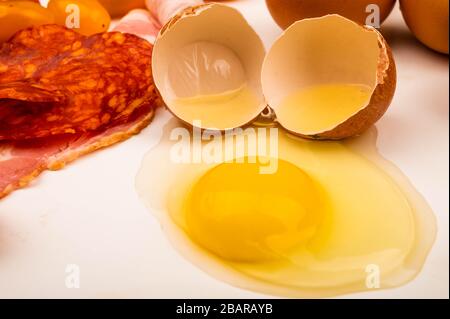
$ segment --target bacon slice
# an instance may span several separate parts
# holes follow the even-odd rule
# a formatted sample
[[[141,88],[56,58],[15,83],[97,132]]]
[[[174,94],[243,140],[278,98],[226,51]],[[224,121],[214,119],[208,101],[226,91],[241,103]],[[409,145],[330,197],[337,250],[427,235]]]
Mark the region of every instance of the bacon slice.
[[[140,37],[145,39],[153,44],[159,31],[162,27],[161,23],[148,11],[144,9],[135,9],[130,11],[127,15],[123,17],[119,23],[113,30],[114,31],[128,33],[132,33]]]
[[[84,155],[127,139],[135,134],[137,134],[151,122],[154,113],[153,109],[154,105],[147,106],[151,111],[142,114],[132,121],[128,123],[115,126],[101,132],[92,132],[81,134],[68,134],[35,139],[31,139],[9,142],[0,142],[0,199],[15,190],[26,186],[44,170],[57,170],[62,168],[69,163]]]
[[[78,126],[69,126],[74,129],[68,133],[52,135],[47,133],[40,137],[36,137],[34,131],[29,129],[25,135],[18,130],[14,130],[12,118],[18,114],[38,114],[37,119],[44,114],[51,114],[57,108],[67,103],[68,95],[63,84],[56,89],[50,85],[29,85],[28,79],[41,79],[38,77],[27,75],[24,65],[24,60],[33,61],[34,65],[51,70],[56,63],[47,62],[39,63],[46,59],[51,59],[58,50],[54,51],[52,41],[62,43],[61,37],[67,40],[66,47],[81,39],[79,35],[65,29],[57,32],[55,28],[50,27],[53,32],[39,43],[22,42],[14,59],[4,59],[4,53],[12,49],[1,49],[0,60],[0,79],[5,79],[5,63],[8,67],[8,81],[0,82],[0,128],[3,138],[0,142],[0,199],[17,189],[25,186],[43,171],[48,169],[53,170],[59,169],[81,156],[124,140],[139,132],[151,122],[156,107],[161,103],[156,93],[152,81],[146,84],[145,94],[142,98],[140,89],[136,92],[130,90],[132,99],[127,100],[133,104],[134,98],[139,97],[143,99],[131,106],[132,111],[123,116],[118,116],[117,121],[110,121],[105,125],[95,126],[82,129]],[[132,45],[126,48],[127,55],[134,55],[140,59],[140,54]],[[129,74],[134,70],[133,66],[129,66],[121,71],[127,80]],[[154,21],[148,20],[149,29],[154,27]],[[101,73],[103,69],[94,67],[95,72]],[[144,32],[136,30],[139,35],[148,36]],[[49,125],[46,130],[38,129],[44,132],[51,132]],[[146,44],[150,51],[146,54],[151,54],[151,44]],[[5,130],[4,123],[10,123],[9,128]],[[133,28],[129,28],[127,32],[133,32]],[[17,36],[11,41],[19,41]],[[28,51],[31,45],[35,50]],[[149,72],[151,77],[150,67],[145,70]],[[74,124],[67,120],[68,125]],[[55,127],[61,127],[59,122]],[[28,52],[22,56],[21,52]],[[109,34],[106,39],[111,39]],[[124,35],[128,39],[130,35]],[[94,59],[91,65],[95,65]]]

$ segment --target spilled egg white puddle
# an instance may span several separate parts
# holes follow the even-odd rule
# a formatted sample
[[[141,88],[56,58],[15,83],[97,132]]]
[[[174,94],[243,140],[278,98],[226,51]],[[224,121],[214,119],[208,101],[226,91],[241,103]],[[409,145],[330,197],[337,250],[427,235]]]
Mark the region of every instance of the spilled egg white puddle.
[[[436,223],[433,213],[425,201],[399,169],[381,157],[376,150],[376,134],[374,130],[359,138],[344,142],[320,142],[304,140],[290,135],[283,130],[250,127],[235,138],[232,146],[238,153],[229,153],[222,136],[210,137],[210,141],[193,141],[193,132],[182,126],[176,119],[172,119],[166,126],[160,143],[145,156],[136,183],[138,193],[158,220],[171,243],[188,260],[212,276],[238,287],[271,295],[294,297],[324,297],[400,286],[412,280],[420,271],[435,239]],[[262,169],[273,170],[274,174],[261,174]],[[252,148],[252,141],[258,141],[256,148]],[[212,162],[221,158],[221,163]]]

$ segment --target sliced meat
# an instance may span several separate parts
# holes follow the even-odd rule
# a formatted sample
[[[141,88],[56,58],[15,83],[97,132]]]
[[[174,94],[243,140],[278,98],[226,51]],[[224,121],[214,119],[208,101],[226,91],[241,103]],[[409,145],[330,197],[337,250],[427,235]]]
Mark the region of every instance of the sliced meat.
[[[48,169],[53,170],[59,169],[81,156],[122,141],[138,133],[150,123],[156,109],[161,103],[151,81],[146,88],[150,93],[142,103],[122,121],[111,122],[105,126],[83,132],[75,132],[68,134],[59,134],[37,138],[33,137],[0,141],[0,199],[18,188],[26,186],[43,171]],[[0,56],[0,80],[7,64],[10,79],[0,83],[0,119],[12,118],[12,114],[45,112],[45,108],[52,108],[52,103],[57,105],[65,102],[67,98],[63,91],[52,91],[45,87],[30,85],[24,79],[23,61],[27,59],[34,62],[43,61],[39,54],[40,49],[34,42],[35,49],[23,56],[18,54],[15,59],[6,59]],[[52,27],[48,28],[53,31],[50,41],[58,41],[67,40],[66,46],[72,44],[80,39],[78,35],[66,30],[61,33]],[[125,30],[129,33],[136,33],[143,37],[154,36],[154,31],[145,32],[145,20],[141,19],[139,28],[134,29],[130,26]],[[147,30],[155,30],[154,22],[148,15]],[[23,52],[29,47],[30,43],[23,43],[18,47],[18,53]],[[133,66],[122,70],[125,78],[133,71]],[[132,55],[136,52],[132,47],[128,47],[126,53]],[[53,45],[44,41],[39,44],[44,47]],[[48,57],[54,55],[50,50],[43,53]],[[43,63],[42,67],[52,67],[51,63]],[[24,41],[16,36],[10,41]],[[150,51],[152,46],[148,44]]]
[[[117,26],[113,30],[113,31],[136,34],[138,36],[145,39],[151,43],[154,43],[157,35],[162,26],[150,13],[149,11],[142,9],[134,9],[121,19]]]
[[[122,141],[138,133],[151,122],[154,112],[154,105],[149,105],[150,112],[144,113],[139,116],[131,122],[112,127],[102,132],[93,132],[82,134],[69,134],[54,136],[50,137],[9,142],[0,142],[0,199],[15,190],[26,186],[44,170],[57,170],[81,156]]]
[[[128,122],[128,117],[156,94],[151,73],[151,44],[135,35],[117,32],[111,32],[85,37],[56,24],[26,29],[19,32],[0,49],[0,92],[0,114],[9,113],[7,117],[0,116],[0,140],[15,140],[70,133],[79,133],[102,129]],[[17,100],[21,103],[1,103],[5,100]],[[41,102],[37,107],[33,102]],[[34,112],[26,112],[30,108]]]

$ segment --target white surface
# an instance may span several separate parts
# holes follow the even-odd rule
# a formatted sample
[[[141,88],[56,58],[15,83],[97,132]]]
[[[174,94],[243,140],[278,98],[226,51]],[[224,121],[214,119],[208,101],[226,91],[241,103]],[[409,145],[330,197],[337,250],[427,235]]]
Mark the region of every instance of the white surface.
[[[171,117],[166,111],[160,111],[151,125],[139,135],[123,143],[80,159],[62,171],[43,173],[31,187],[16,192],[0,202],[0,297],[63,297],[190,298],[256,298],[264,296],[232,287],[207,275],[183,259],[169,244],[156,220],[137,197],[134,186],[134,179],[144,155],[160,139],[162,126]],[[398,66],[399,84],[394,102],[387,114],[378,124],[380,152],[402,169],[429,202],[438,218],[439,231],[437,240],[422,272],[416,280],[400,288],[347,296],[363,298],[449,298],[449,169],[449,103],[449,89],[448,57],[429,51],[414,40],[405,27],[397,8],[386,24],[385,32],[394,50]],[[228,4],[239,7],[269,47],[280,32],[269,16],[262,0],[245,0]],[[66,267],[69,263],[80,265],[80,289],[69,289],[65,287]]]

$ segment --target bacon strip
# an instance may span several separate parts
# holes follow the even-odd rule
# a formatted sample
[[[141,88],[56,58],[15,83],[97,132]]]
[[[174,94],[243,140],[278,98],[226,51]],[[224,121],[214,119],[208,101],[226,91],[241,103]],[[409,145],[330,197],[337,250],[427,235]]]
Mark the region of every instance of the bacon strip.
[[[162,27],[161,23],[148,11],[144,9],[134,9],[121,19],[120,23],[112,30],[114,31],[128,33],[132,33],[145,39],[151,43],[154,43],[159,31]]]
[[[93,132],[81,134],[68,134],[36,139],[32,139],[10,142],[0,142],[0,199],[15,190],[26,186],[44,170],[59,170],[69,163],[84,155],[127,139],[135,134],[137,134],[151,122],[154,112],[153,110],[149,112],[141,115],[131,122],[113,127],[101,132]]]

